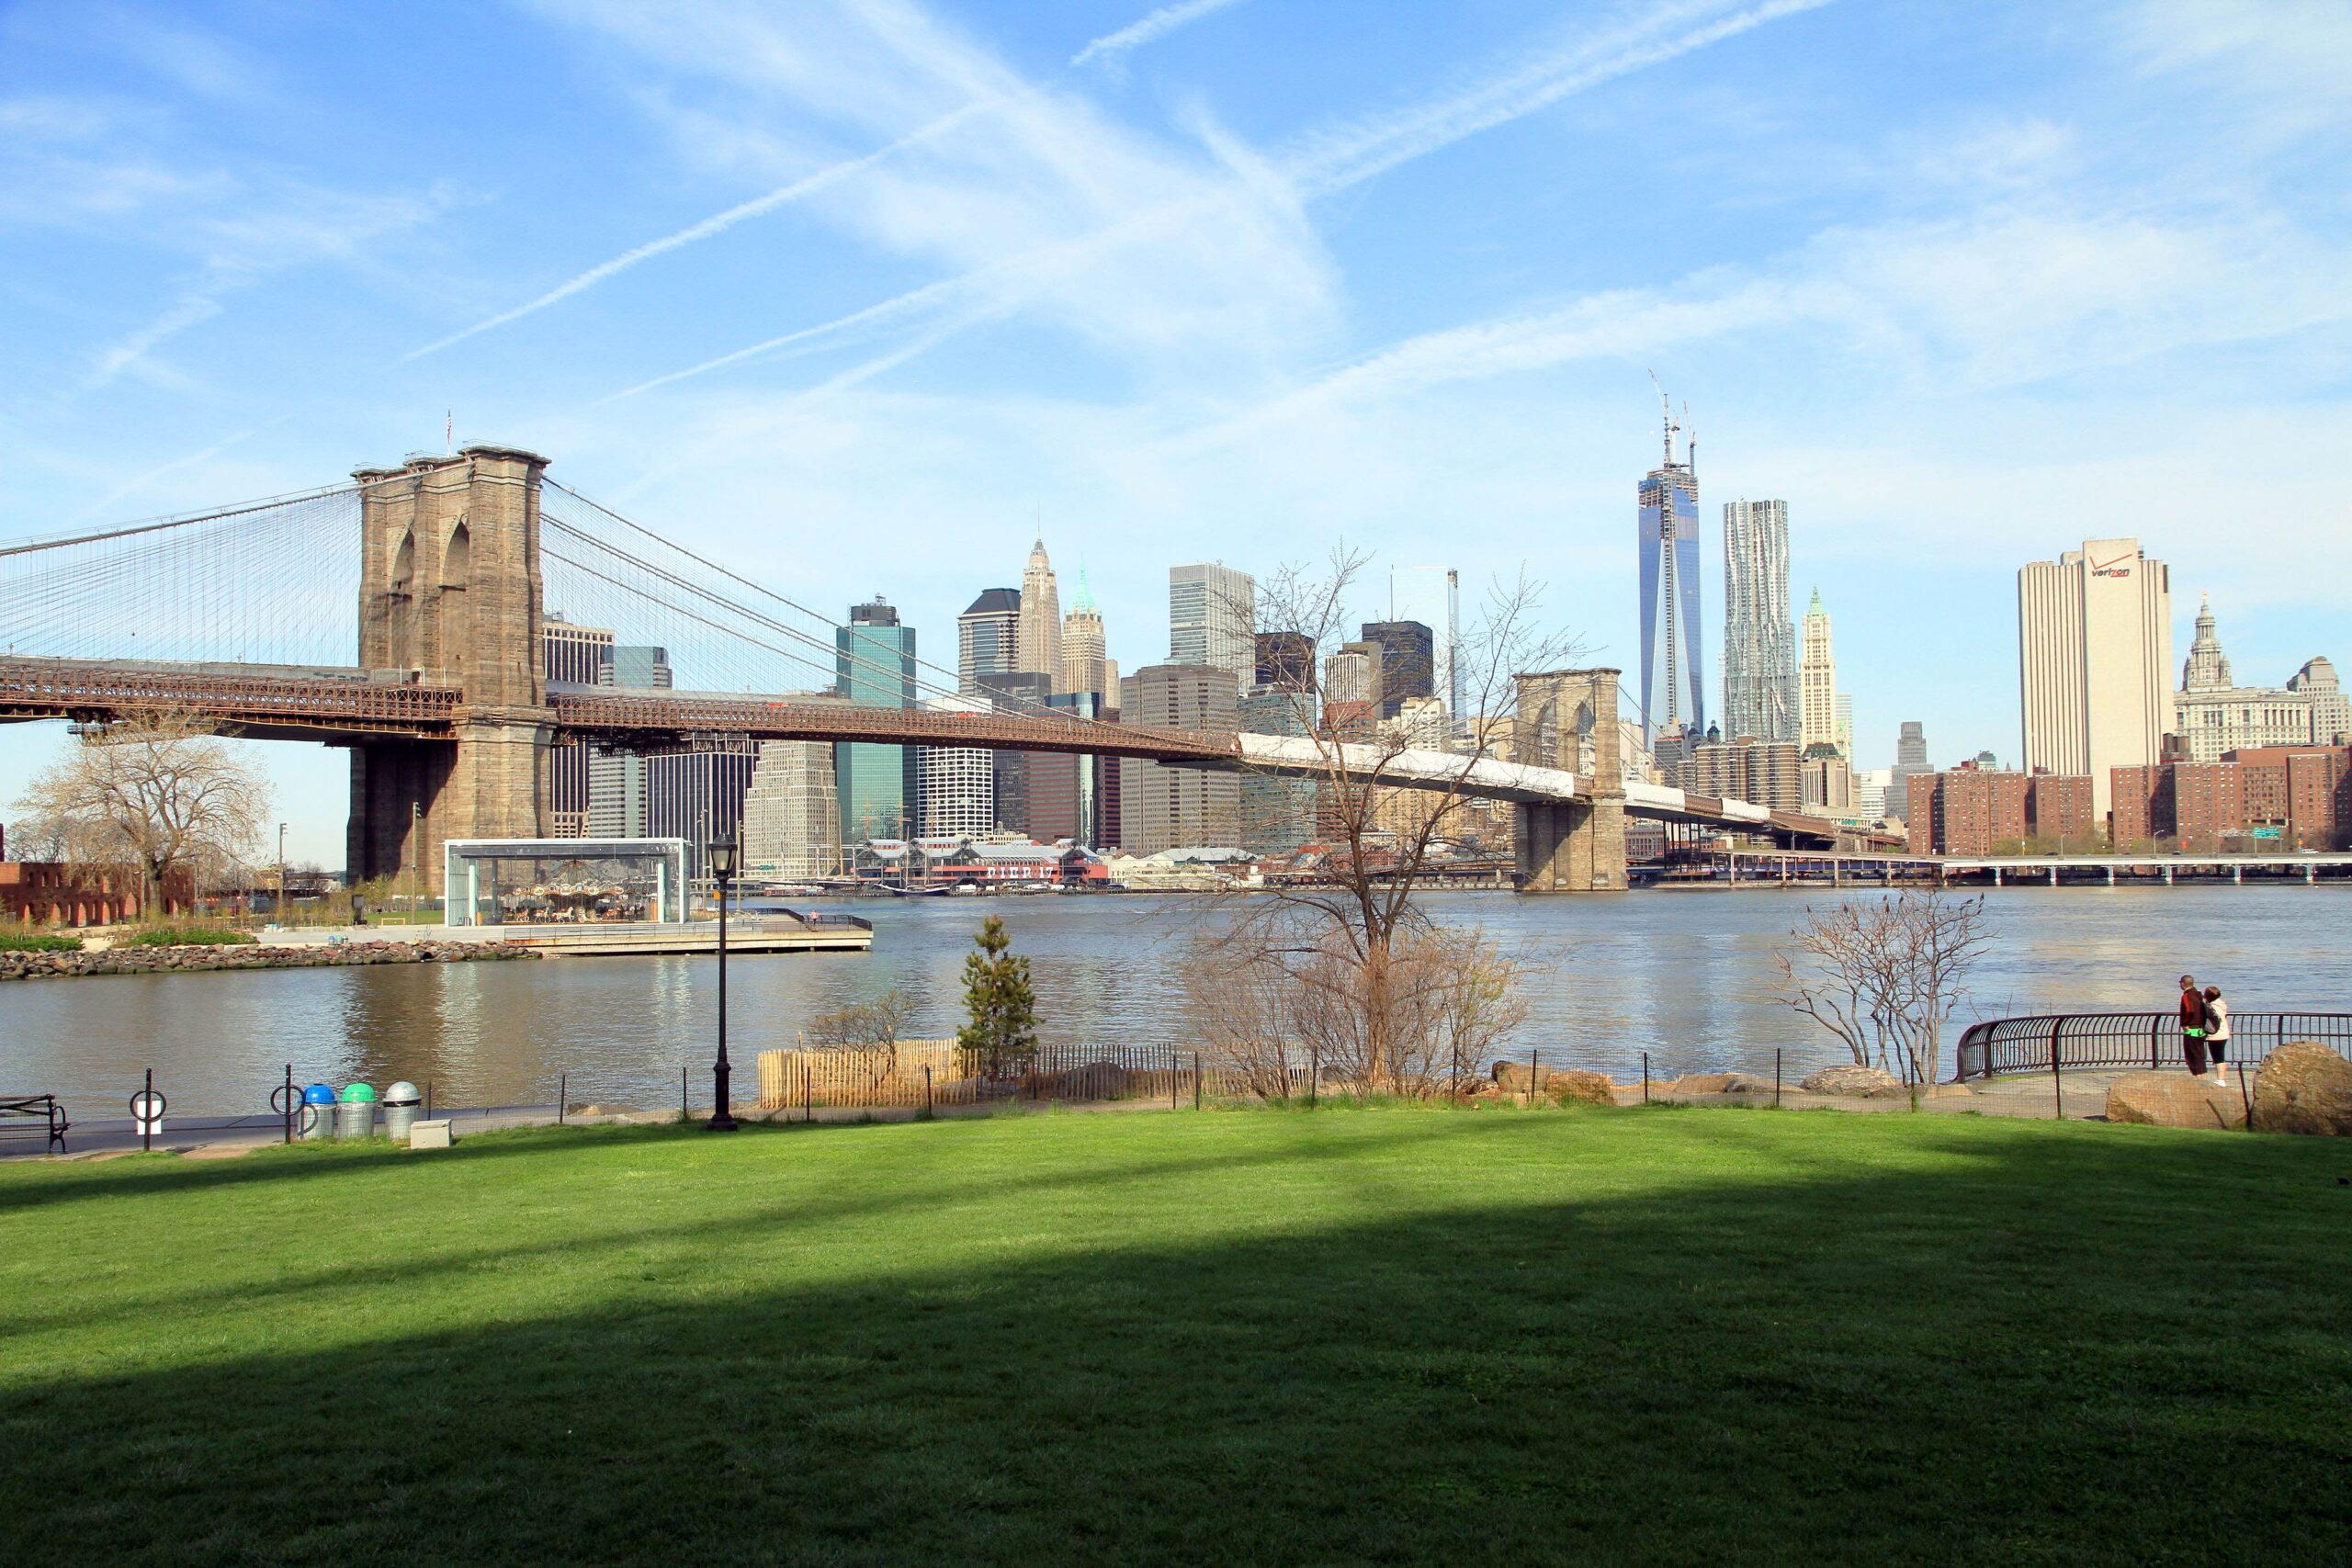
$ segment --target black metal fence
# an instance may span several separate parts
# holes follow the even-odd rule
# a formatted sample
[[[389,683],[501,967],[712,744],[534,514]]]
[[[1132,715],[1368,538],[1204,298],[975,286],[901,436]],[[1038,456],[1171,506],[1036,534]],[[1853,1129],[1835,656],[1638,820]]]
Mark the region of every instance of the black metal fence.
[[[2160,1068],[2183,1063],[2182,1037],[2177,1013],[2167,1011],[2042,1015],[1984,1021],[1968,1027],[1954,1054],[1957,1080],[2074,1068]],[[2316,1042],[2352,1057],[2352,1013],[2232,1012],[2226,1055],[2232,1063],[2256,1063],[2287,1042]]]

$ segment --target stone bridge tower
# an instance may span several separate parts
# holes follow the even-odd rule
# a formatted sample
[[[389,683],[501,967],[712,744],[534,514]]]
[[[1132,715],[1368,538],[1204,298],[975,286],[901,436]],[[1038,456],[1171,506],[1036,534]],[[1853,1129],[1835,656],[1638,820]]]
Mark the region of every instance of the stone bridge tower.
[[[1515,761],[1571,771],[1577,776],[1579,799],[1563,804],[1523,804],[1515,807],[1517,858],[1522,890],[1533,893],[1618,891],[1627,887],[1623,796],[1617,701],[1621,671],[1601,668],[1519,674],[1512,755]]]
[[[539,543],[539,491],[546,458],[511,448],[475,445],[450,457],[414,457],[402,468],[356,469],[362,500],[359,664],[375,675],[459,685],[465,697],[456,717],[457,744],[387,739],[354,747],[346,863],[354,879],[415,874],[419,891],[438,889],[443,841],[455,837],[542,837],[547,823],[551,716],[547,706]]]

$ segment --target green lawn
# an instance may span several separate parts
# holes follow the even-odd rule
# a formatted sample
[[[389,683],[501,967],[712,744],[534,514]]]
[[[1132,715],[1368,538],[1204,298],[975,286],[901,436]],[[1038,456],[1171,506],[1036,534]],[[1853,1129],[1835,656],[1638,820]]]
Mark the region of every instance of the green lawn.
[[[799,1561],[820,1562],[1864,1562],[2352,1561],[2352,1148],[2327,1142],[1966,1118],[1659,1111],[1057,1115],[863,1128],[579,1130],[472,1138],[445,1156],[303,1147],[215,1164],[150,1158],[0,1168],[0,1527],[28,1561]]]

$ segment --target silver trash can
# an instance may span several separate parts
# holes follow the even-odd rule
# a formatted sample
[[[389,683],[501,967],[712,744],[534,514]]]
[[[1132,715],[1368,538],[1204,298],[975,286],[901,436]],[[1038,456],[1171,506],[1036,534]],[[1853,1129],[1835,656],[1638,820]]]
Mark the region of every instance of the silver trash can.
[[[382,1100],[385,1136],[395,1145],[407,1145],[412,1129],[421,1115],[421,1094],[414,1084],[402,1080],[391,1084],[385,1091]]]

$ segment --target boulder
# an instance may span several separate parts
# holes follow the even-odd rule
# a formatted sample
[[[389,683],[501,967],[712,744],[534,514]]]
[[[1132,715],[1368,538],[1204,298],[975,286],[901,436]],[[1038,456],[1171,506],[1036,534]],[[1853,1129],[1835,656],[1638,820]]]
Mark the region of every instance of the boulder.
[[[1615,1103],[1614,1090],[1611,1080],[1605,1075],[1583,1070],[1568,1070],[1547,1074],[1544,1090],[1556,1104],[1583,1103],[1611,1105]]]
[[[1505,1094],[1522,1094],[1528,1091],[1531,1075],[1527,1063],[1500,1059],[1491,1066],[1491,1079],[1496,1089]],[[1600,1075],[1539,1065],[1532,1077],[1538,1092],[1551,1092],[1555,1080],[1562,1077],[1581,1078],[1599,1078]]]
[[[1741,1072],[1714,1073],[1688,1074],[1665,1086],[1668,1092],[1689,1095],[1736,1094],[1770,1094],[1775,1084],[1770,1077]]]
[[[2177,1071],[2148,1071],[2127,1074],[2109,1087],[2105,1114],[2109,1122],[2211,1129],[2243,1128],[2245,1119],[2245,1102],[2236,1085],[2223,1086]]]
[[[2302,1041],[2281,1045],[2261,1063],[2255,1076],[2253,1100],[2254,1122],[2257,1130],[2322,1135],[2352,1136],[2352,1063],[2326,1045]]]
[[[1804,1078],[1799,1087],[1807,1093],[1852,1097],[1904,1097],[1908,1090],[1898,1077],[1880,1067],[1844,1065],[1818,1070]]]

